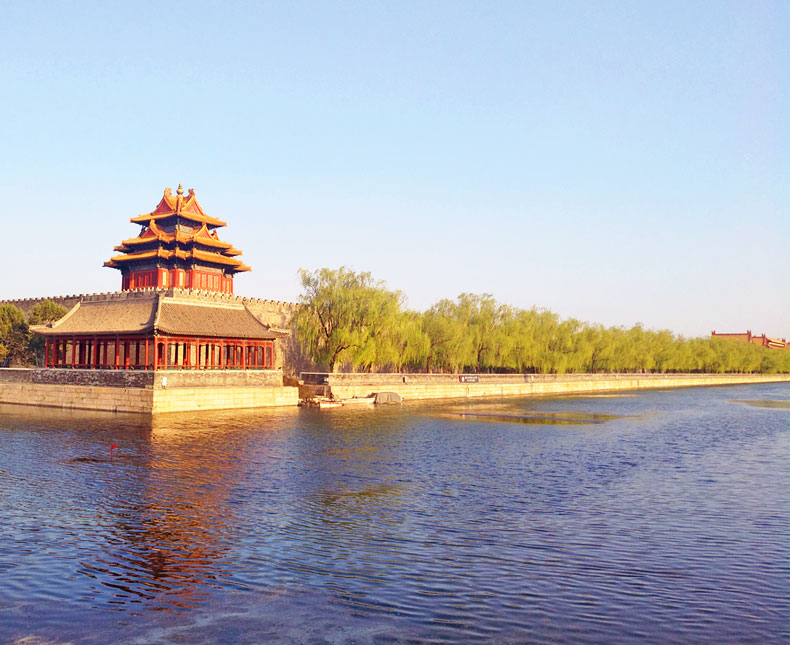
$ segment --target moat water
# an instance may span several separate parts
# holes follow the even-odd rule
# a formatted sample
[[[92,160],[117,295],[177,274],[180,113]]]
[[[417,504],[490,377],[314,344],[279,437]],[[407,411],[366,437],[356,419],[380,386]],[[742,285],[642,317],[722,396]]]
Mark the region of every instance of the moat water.
[[[574,642],[787,642],[790,638],[790,383],[659,391],[607,396],[407,404],[370,409],[256,411],[158,417],[152,421],[131,416],[53,411],[5,406],[0,412],[0,642],[382,642],[399,641]]]

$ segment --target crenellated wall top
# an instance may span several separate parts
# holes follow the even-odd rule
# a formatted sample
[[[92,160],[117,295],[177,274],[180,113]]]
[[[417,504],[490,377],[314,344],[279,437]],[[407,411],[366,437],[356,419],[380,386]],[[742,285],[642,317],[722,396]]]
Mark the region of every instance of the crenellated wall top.
[[[49,300],[58,303],[71,302],[72,306],[78,302],[85,302],[115,300],[131,300],[152,298],[157,295],[162,295],[166,297],[181,297],[208,301],[242,303],[249,305],[273,306],[282,309],[295,309],[299,307],[298,303],[250,297],[208,290],[175,288],[170,288],[146,288],[131,290],[96,293],[77,294],[61,296],[0,300],[0,304],[12,304],[21,308],[26,312],[37,303]]]

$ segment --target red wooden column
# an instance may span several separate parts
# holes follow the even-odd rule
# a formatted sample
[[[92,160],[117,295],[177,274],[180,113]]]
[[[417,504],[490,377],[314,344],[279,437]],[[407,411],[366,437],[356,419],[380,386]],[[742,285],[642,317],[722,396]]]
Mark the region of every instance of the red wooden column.
[[[145,367],[144,369],[148,370],[149,368],[149,339],[150,338],[146,337],[145,342],[145,350],[144,355],[145,363]]]
[[[76,340],[74,336],[73,335],[71,340],[72,346],[72,350],[71,365],[72,369],[74,369],[76,360]]]
[[[246,369],[246,363],[247,343],[246,341],[242,341],[241,346],[241,368],[242,370]]]

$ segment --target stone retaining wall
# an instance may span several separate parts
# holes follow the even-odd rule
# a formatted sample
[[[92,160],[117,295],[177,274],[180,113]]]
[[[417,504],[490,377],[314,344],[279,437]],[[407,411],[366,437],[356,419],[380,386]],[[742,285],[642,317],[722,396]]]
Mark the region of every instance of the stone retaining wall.
[[[142,370],[72,369],[0,368],[0,383],[26,383],[37,384],[116,387],[121,388],[151,388],[158,389],[163,387],[163,379],[167,379],[166,388],[192,387],[214,388],[237,387],[280,387],[284,384],[282,372],[278,370],[158,370],[154,372]]]
[[[769,382],[790,382],[790,375],[728,374],[717,375],[705,374],[675,374],[543,375],[480,375],[479,383],[460,383],[458,375],[418,375],[429,378],[418,379],[416,375],[408,375],[405,384],[401,375],[361,374],[329,374],[324,388],[336,398],[362,397],[376,391],[393,391],[399,393],[405,400],[418,399],[459,398],[546,395],[625,390],[764,383]],[[322,386],[308,385],[303,387],[305,392],[316,390]]]
[[[166,412],[233,409],[285,406],[297,406],[299,399],[298,387],[230,387],[213,390],[199,387],[193,388],[184,387],[176,389],[153,390],[152,412],[157,413]]]
[[[283,378],[281,371],[159,371],[99,370],[21,369],[0,369],[0,402],[49,407],[143,413],[278,406],[295,406],[298,402],[298,387],[282,387]]]
[[[150,414],[163,412],[232,409],[279,406],[296,406],[299,400],[298,387],[231,387],[216,389],[202,387],[166,389],[102,387],[89,386],[4,383],[0,385],[0,402],[14,404],[73,409],[96,410]]]
[[[159,389],[163,387],[163,378],[167,379],[166,385],[168,389],[188,387],[195,388],[260,387],[281,387],[283,383],[283,373],[277,370],[159,370],[154,373],[154,388]]]
[[[208,372],[204,373],[172,372],[161,373],[102,370],[42,370],[4,369],[0,372],[0,402],[49,407],[143,413],[251,408],[275,406],[296,406],[300,395],[299,388],[263,384],[270,378],[282,377],[279,372],[252,372],[239,376],[242,372]],[[571,378],[560,377],[508,383],[496,382],[460,383],[457,375],[433,375],[442,378],[428,383],[394,382],[388,374],[386,379],[379,379],[380,375],[357,375],[353,378],[337,379],[347,384],[334,383],[336,375],[330,375],[328,389],[336,398],[350,398],[384,390],[397,392],[406,400],[562,394],[656,388],[790,382],[790,375],[620,375],[575,375]],[[98,375],[109,380],[128,378],[150,379],[151,384],[141,387],[97,385],[89,382]],[[48,378],[63,379],[62,373],[84,384],[43,381]],[[167,388],[153,382],[164,376],[168,378]]]
[[[0,368],[0,385],[7,383],[19,383],[53,385],[88,386],[96,386],[114,388],[152,388],[154,383],[154,373],[149,371],[117,370],[57,369],[4,368]]]
[[[141,413],[150,413],[153,407],[154,389],[67,385],[25,384],[19,383],[1,383],[0,388],[0,402],[7,403],[47,407]]]

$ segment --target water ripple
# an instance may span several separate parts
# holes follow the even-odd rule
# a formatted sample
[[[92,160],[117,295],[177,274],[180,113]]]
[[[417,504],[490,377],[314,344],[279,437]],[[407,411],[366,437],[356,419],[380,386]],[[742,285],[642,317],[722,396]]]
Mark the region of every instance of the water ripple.
[[[778,406],[733,405],[730,401],[778,401],[787,396],[787,385],[655,392],[625,397],[577,397],[464,404],[440,403],[327,415],[314,411],[218,413],[194,419],[175,415],[145,423],[132,416],[0,409],[3,448],[0,541],[0,640],[102,642],[122,625],[127,642],[299,641],[512,642],[557,640],[587,642],[661,641],[786,642],[788,638],[790,551],[790,441],[785,410]],[[119,445],[112,460],[107,448]]]

